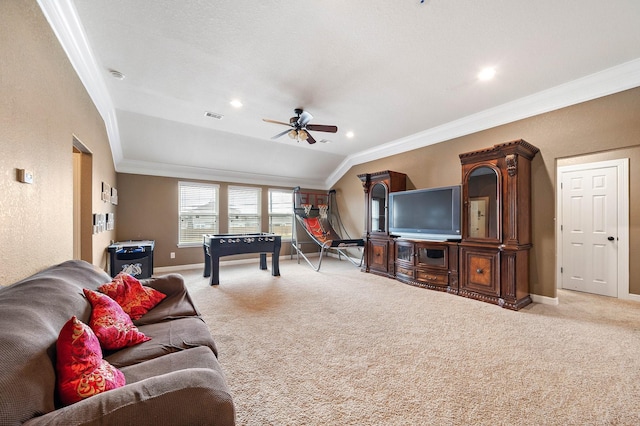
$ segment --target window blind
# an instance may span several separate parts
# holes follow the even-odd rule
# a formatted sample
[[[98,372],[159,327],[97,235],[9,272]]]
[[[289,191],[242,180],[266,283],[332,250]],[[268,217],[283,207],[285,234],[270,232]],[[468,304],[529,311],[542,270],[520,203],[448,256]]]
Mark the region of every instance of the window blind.
[[[229,233],[236,234],[254,233],[261,232],[261,188],[255,187],[233,186],[228,186],[228,199]]]
[[[269,189],[268,211],[269,215],[269,232],[277,234],[284,238],[292,238],[293,204],[293,193],[291,190]]]
[[[203,234],[215,234],[219,233],[218,215],[219,213],[219,186],[214,184],[207,184],[191,182],[179,182],[179,244],[194,244],[203,242]]]

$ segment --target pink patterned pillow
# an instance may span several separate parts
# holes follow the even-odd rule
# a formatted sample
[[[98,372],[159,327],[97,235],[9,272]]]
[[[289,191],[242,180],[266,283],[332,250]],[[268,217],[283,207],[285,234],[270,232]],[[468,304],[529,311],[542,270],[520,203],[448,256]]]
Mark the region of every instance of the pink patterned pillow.
[[[115,350],[134,345],[152,339],[139,331],[130,318],[116,302],[107,295],[87,289],[82,289],[85,295],[92,305],[92,310],[89,325],[96,335],[102,347],[108,350]]]
[[[63,404],[68,405],[97,394],[124,386],[126,382],[123,373],[103,359],[99,341],[91,328],[73,316],[61,329],[57,342],[57,360],[56,364],[58,393]]]
[[[133,321],[139,319],[166,297],[166,295],[154,289],[147,286],[143,286],[136,278],[128,274],[121,272],[109,283],[101,285],[97,290],[107,295],[117,302]]]

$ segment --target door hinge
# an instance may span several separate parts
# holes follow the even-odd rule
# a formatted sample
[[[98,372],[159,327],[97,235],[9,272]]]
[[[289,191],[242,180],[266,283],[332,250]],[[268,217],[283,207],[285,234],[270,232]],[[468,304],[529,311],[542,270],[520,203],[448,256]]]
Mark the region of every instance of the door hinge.
[[[563,267],[561,267],[560,270],[561,273],[563,273]]]

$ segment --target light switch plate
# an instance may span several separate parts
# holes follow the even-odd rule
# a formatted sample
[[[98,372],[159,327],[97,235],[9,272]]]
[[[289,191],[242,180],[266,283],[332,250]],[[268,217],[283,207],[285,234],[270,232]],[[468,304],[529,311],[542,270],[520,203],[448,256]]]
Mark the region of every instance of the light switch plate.
[[[25,169],[19,169],[18,172],[18,180],[23,183],[32,184],[33,182],[33,172],[30,171]]]

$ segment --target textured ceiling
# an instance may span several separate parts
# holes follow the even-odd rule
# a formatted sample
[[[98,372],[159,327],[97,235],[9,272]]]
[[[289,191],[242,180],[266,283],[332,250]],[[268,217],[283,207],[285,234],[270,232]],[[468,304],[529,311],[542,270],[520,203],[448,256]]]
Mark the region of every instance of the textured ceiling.
[[[104,117],[109,110],[110,137],[119,171],[321,188],[330,186],[353,164],[424,145],[602,95],[640,85],[640,1],[549,0],[523,1],[503,0],[379,0],[268,0],[259,2],[244,0],[135,0],[39,0],[77,70],[87,64],[79,73],[95,98]],[[312,132],[316,140],[327,138],[331,143],[299,143],[284,136],[274,141],[269,138],[287,128],[262,121],[262,117],[287,122],[298,106],[314,115],[313,124],[338,125],[338,134]],[[498,73],[493,81],[480,82],[475,75],[484,66],[494,66]],[[205,110],[225,115],[221,121],[205,117]],[[122,80],[114,79],[107,70],[116,69],[127,76]],[[228,102],[239,98],[245,106],[236,110]],[[351,140],[344,135],[349,130],[356,134]],[[73,44],[86,46],[73,53]]]

